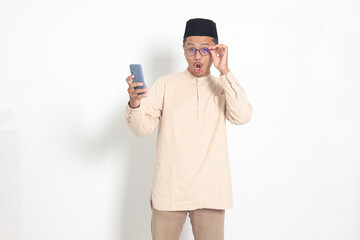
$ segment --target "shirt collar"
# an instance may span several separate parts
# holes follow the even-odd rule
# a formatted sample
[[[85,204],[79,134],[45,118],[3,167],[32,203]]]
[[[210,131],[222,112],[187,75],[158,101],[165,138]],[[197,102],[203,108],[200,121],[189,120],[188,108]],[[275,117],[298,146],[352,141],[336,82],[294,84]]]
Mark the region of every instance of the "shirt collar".
[[[186,75],[186,77],[194,81],[198,81],[198,83],[207,82],[209,81],[211,77],[211,73],[210,73],[206,76],[202,77],[198,77],[190,73],[188,69],[187,68],[184,72]]]

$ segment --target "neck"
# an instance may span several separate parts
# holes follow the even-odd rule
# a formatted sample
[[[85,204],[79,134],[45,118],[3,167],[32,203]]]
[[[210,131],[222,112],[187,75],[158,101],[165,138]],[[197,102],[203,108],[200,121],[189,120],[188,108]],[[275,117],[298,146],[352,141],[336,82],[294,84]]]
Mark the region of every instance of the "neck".
[[[211,79],[211,75],[210,72],[207,76],[199,77],[201,76],[197,76],[193,74],[192,74],[187,68],[184,72],[189,80],[193,81],[194,83],[203,84],[209,83]]]
[[[209,76],[210,72],[210,68],[207,72],[201,74],[197,74],[194,72],[190,71],[189,67],[188,66],[187,71],[193,75],[194,76],[198,78],[202,77],[206,77]]]

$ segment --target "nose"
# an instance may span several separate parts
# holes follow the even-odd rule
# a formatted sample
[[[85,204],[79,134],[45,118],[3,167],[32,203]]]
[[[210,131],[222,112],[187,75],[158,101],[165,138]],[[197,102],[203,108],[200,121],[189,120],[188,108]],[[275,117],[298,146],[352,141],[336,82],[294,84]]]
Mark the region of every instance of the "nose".
[[[201,59],[201,55],[199,49],[197,52],[196,50],[195,56],[194,54],[195,60],[200,60]]]

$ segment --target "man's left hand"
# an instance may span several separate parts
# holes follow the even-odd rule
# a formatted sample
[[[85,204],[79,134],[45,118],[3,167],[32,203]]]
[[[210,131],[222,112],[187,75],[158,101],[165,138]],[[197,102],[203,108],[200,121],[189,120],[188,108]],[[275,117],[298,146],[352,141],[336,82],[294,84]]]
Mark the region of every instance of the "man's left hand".
[[[228,63],[228,47],[222,44],[219,44],[209,47],[215,67],[219,70],[221,75],[223,75],[229,72]]]

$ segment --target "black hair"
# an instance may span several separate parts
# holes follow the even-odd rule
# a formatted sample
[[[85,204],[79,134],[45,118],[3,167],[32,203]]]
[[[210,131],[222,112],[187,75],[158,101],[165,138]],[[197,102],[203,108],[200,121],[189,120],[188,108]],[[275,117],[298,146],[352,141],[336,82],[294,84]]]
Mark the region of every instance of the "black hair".
[[[218,39],[214,37],[212,39],[215,44],[218,44]],[[185,44],[186,38],[183,39],[183,44]]]

